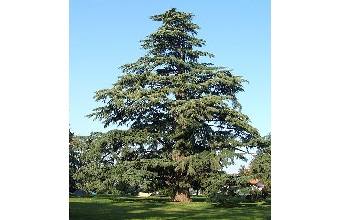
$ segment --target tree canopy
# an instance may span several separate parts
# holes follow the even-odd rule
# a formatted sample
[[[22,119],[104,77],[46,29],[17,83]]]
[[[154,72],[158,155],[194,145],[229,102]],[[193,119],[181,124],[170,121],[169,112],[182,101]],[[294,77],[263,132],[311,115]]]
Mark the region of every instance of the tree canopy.
[[[105,104],[93,110],[89,117],[102,121],[105,127],[115,124],[121,127],[108,133],[114,135],[113,148],[127,172],[136,176],[145,182],[150,189],[166,188],[171,191],[172,201],[190,201],[189,194],[189,188],[201,184],[205,185],[207,180],[218,175],[224,167],[233,164],[236,159],[244,159],[245,150],[258,146],[261,140],[258,130],[251,125],[248,116],[242,113],[242,108],[235,94],[244,91],[243,84],[247,81],[240,76],[234,75],[232,70],[210,63],[200,62],[200,57],[215,57],[211,53],[198,50],[205,45],[205,40],[196,38],[197,31],[201,28],[192,21],[195,16],[191,13],[180,12],[173,8],[161,14],[150,16],[151,20],[161,23],[160,27],[154,32],[141,41],[141,47],[148,52],[135,62],[126,64],[120,67],[122,74],[110,89],[104,89],[96,92],[94,99]]]

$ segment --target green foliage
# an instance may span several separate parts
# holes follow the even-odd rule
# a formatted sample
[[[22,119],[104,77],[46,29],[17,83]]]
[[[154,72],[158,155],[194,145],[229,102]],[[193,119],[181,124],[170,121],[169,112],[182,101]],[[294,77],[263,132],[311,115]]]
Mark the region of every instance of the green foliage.
[[[76,145],[74,133],[69,130],[69,192],[73,193],[74,191],[78,189],[76,180],[73,177],[81,165],[81,164],[78,146]]]
[[[255,190],[249,182],[252,178],[250,176],[235,174],[228,174],[223,172],[212,174],[212,175],[204,179],[203,189],[203,193],[206,197],[208,201],[214,202],[223,205],[235,204],[238,201],[243,198],[248,198],[247,195],[254,195],[254,197],[254,198],[258,198],[255,195],[260,195],[261,194],[259,190]]]
[[[208,201],[224,204],[234,200],[235,194],[236,189],[233,176],[225,173],[223,172],[219,172],[221,173],[214,173],[207,177],[208,178],[203,179],[203,193],[206,197]]]
[[[271,134],[270,134],[266,136],[265,135],[263,145],[261,145],[256,156],[255,156],[250,165],[251,167],[251,171],[252,177],[256,178],[260,180],[264,183],[264,188],[267,192],[271,192]]]
[[[113,156],[113,151],[109,142],[102,133],[91,133],[91,136],[78,136],[74,137],[75,148],[76,150],[75,152],[78,157],[80,164],[76,170],[73,176],[77,183],[77,187],[84,190],[89,191],[93,191],[97,193],[117,193],[116,186],[114,171],[115,158]]]
[[[111,171],[109,162],[102,167],[96,163],[85,166],[83,172],[95,175],[100,182],[92,186],[96,189],[105,189],[105,185],[109,185],[121,178],[131,182],[143,184],[149,190],[172,189],[174,196],[181,191],[197,184],[205,184],[206,178],[220,171],[237,159],[244,159],[243,155],[246,149],[256,147],[259,141],[258,131],[250,125],[249,118],[241,112],[241,106],[236,96],[237,93],[243,91],[242,83],[247,82],[242,77],[234,75],[231,70],[208,63],[199,62],[200,57],[213,57],[213,54],[197,50],[205,45],[205,40],[196,38],[197,31],[200,27],[192,22],[194,14],[181,12],[171,9],[162,14],[151,16],[152,20],[161,22],[161,26],[154,32],[141,41],[141,47],[147,51],[146,55],[139,58],[136,62],[127,64],[120,67],[123,73],[112,88],[96,91],[95,100],[103,102],[104,106],[98,107],[88,116],[102,121],[105,127],[114,124],[121,126],[127,126],[127,131],[115,130],[110,132],[104,146],[110,154],[114,151],[118,169],[123,168],[123,172]],[[95,152],[102,157],[103,153],[97,146],[102,146],[100,142],[88,151]]]

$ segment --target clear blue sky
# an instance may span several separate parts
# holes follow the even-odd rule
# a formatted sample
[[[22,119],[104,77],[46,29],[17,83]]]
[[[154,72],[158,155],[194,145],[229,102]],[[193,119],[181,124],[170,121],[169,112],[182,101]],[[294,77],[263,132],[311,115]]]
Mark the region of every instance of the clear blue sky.
[[[146,1],[136,0],[119,1],[111,0],[70,0],[69,25],[69,121],[71,130],[78,135],[87,135],[94,131],[106,131],[100,121],[95,121],[86,117],[94,108],[104,104],[93,101],[94,91],[110,88],[122,72],[117,68],[126,63],[134,62],[146,52],[140,49],[139,41],[155,31],[160,24],[149,19],[149,16],[162,13],[173,7],[180,11],[189,12],[195,15],[193,22],[201,27],[196,37],[206,39],[206,46],[201,49],[215,54],[215,58],[209,60],[216,65],[223,66],[234,70],[234,74],[242,76],[250,82],[244,84],[245,91],[238,95],[244,113],[249,116],[252,125],[258,129],[262,135],[267,135],[271,130],[270,106],[271,102],[270,86],[271,42],[270,0],[233,0],[207,1],[193,0],[189,1],[159,0]],[[107,130],[117,128],[114,126],[110,126]]]

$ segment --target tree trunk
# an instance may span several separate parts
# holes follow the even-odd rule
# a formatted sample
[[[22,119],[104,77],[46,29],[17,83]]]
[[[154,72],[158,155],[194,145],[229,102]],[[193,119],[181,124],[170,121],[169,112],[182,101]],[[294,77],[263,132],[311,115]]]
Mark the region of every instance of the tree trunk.
[[[187,188],[176,188],[174,191],[174,196],[173,201],[176,202],[191,202],[192,200],[190,198],[189,189]]]

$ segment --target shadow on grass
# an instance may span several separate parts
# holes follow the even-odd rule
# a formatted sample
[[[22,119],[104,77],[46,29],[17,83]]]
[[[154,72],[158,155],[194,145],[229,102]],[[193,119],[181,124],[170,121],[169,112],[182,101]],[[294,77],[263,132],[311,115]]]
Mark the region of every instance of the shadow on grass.
[[[238,199],[236,200],[232,200],[225,202],[221,202],[213,203],[214,206],[219,207],[262,207],[266,206],[270,207],[271,205],[271,200],[268,200],[257,202],[241,199]]]
[[[199,219],[203,220],[208,219],[215,219],[219,220],[232,219],[249,220],[247,219],[266,220],[271,219],[270,205],[261,205],[257,203],[239,203],[229,206],[218,206],[204,201],[188,203],[181,203],[167,202],[168,198],[145,198],[120,197],[116,198],[70,198],[69,215],[70,219],[76,219],[92,220],[103,219],[107,220],[112,219],[181,219]]]

